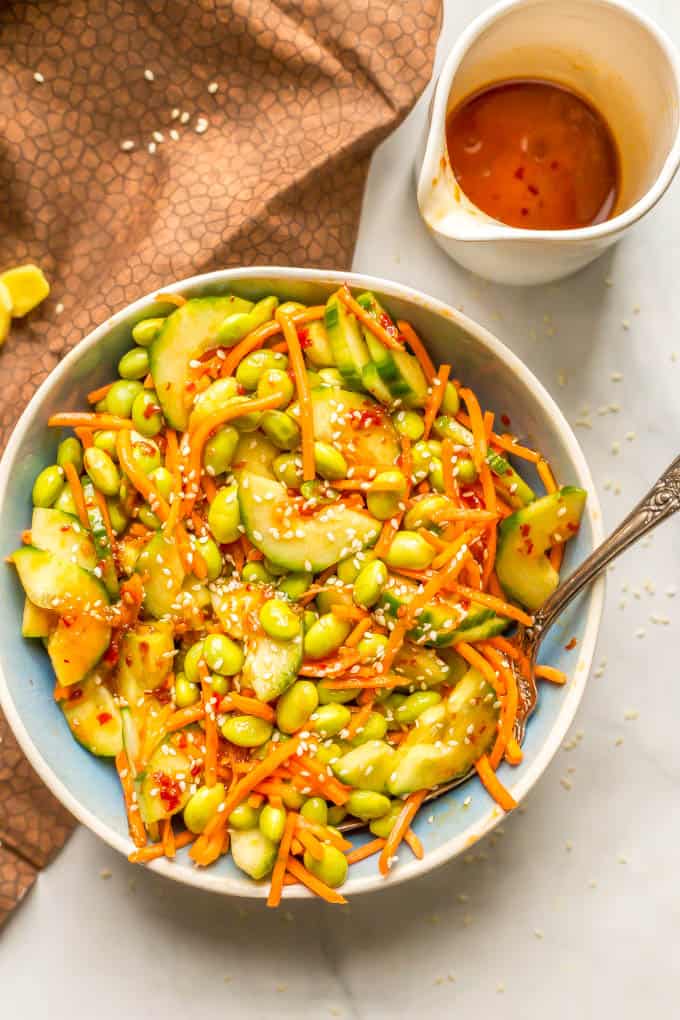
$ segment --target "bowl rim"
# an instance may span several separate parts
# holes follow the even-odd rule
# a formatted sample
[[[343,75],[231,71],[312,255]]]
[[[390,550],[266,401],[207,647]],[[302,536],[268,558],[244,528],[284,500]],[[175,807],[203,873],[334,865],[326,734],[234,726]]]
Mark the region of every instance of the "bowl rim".
[[[421,214],[431,229],[442,236],[456,241],[473,243],[534,241],[549,245],[567,246],[606,239],[622,232],[640,220],[658,203],[670,186],[680,166],[680,117],[669,150],[654,181],[634,203],[604,222],[585,227],[560,230],[532,230],[510,226],[492,218],[476,220],[474,228],[446,229],[430,220],[423,211],[421,196],[427,189],[426,182],[436,175],[441,149],[441,136],[446,117],[446,109],[454,78],[463,59],[473,44],[490,26],[518,8],[549,4],[553,0],[500,0],[471,21],[459,35],[443,65],[435,86],[426,146],[417,182],[418,204]],[[652,38],[666,57],[674,78],[676,103],[680,98],[680,53],[667,32],[648,15],[625,0],[584,0],[595,6],[611,8],[613,16],[627,16]]]
[[[154,290],[114,313],[76,344],[38,387],[16,424],[0,462],[0,505],[4,502],[15,455],[45,394],[118,324],[143,311],[156,300],[159,293],[175,293],[264,276],[273,280],[339,284],[377,290],[388,296],[410,301],[459,326],[505,365],[532,393],[553,422],[578,474],[578,481],[588,492],[587,511],[595,544],[602,542],[602,515],[598,497],[585,457],[572,430],[553,398],[522,360],[487,329],[449,305],[404,284],[360,273],[275,266],[252,266],[218,270],[189,277]],[[530,766],[511,789],[519,803],[544,772],[563,741],[583,695],[595,648],[604,602],[604,576],[591,586],[579,659],[552,730]],[[77,820],[126,857],[134,848],[130,837],[123,837],[82,805],[47,764],[24,725],[11,697],[0,655],[0,703],[10,727],[28,761],[51,792]],[[342,891],[349,896],[389,887],[430,871],[454,857],[492,830],[506,816],[489,798],[489,811],[479,820],[420,859],[403,863],[385,879],[379,874],[350,879]],[[215,874],[209,869],[179,869],[170,861],[162,859],[146,865],[158,873],[173,880],[208,891],[260,900],[269,894],[265,886]],[[310,898],[313,894],[299,885],[288,888],[286,899]]]

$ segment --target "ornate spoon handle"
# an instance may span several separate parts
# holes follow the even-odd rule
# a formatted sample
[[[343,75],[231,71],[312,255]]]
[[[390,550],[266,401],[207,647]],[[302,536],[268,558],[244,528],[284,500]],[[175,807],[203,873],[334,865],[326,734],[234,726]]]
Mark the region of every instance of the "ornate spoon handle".
[[[616,557],[646,533],[680,509],[680,456],[678,456],[661,476],[638,504],[613,532],[560,586],[536,614],[531,636],[536,639],[551,626],[555,619],[575,596]]]

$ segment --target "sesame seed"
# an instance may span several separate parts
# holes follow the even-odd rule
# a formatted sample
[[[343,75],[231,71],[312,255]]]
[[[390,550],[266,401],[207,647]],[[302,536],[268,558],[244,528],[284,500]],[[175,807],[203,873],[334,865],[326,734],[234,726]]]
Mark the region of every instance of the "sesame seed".
[[[147,81],[152,82],[155,80],[155,73],[149,68],[144,69],[144,77]]]
[[[147,149],[149,154],[155,154],[156,150],[156,143],[152,141],[152,142],[148,143]]]
[[[180,116],[180,109],[178,108],[173,108],[173,109],[171,113],[171,119],[174,120],[178,119]]]
[[[131,139],[127,139],[122,142],[120,147],[122,151],[128,152],[133,150],[135,146],[135,142]]]
[[[153,132],[152,137],[154,141],[160,144],[164,141],[164,137],[162,133],[157,130]]]
[[[217,92],[219,87],[217,82],[214,81],[209,84],[207,89],[208,93],[213,95]]]
[[[207,129],[209,125],[208,120],[204,117],[199,117],[196,124],[195,128],[195,132],[200,134],[204,133]]]
[[[39,84],[44,83],[45,79],[43,75],[40,71],[36,71],[33,75],[34,81]]]

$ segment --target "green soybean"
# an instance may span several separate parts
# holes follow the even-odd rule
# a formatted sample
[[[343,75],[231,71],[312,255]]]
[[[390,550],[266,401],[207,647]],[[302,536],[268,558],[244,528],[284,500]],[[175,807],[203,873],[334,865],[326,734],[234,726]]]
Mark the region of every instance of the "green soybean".
[[[382,740],[387,731],[387,720],[385,716],[378,712],[372,712],[364,724],[351,739],[350,743],[354,746],[359,746],[371,740]]]
[[[382,634],[368,634],[362,638],[357,646],[357,650],[362,660],[373,660],[383,655],[388,639]]]
[[[149,347],[155,339],[159,333],[166,320],[162,317],[155,317],[141,320],[132,329],[132,338],[140,347]]]
[[[389,567],[422,570],[429,566],[435,555],[435,550],[421,535],[413,531],[399,531],[394,537],[385,557],[385,561]]]
[[[203,655],[208,666],[211,670],[225,676],[232,676],[238,673],[242,668],[244,660],[244,653],[238,644],[225,635],[215,633],[207,636],[203,643]]]
[[[160,529],[162,523],[157,515],[153,512],[148,504],[144,504],[137,510],[137,515],[140,522],[146,527],[152,530],[156,530]]]
[[[254,828],[258,825],[259,815],[259,811],[251,806],[247,802],[243,802],[234,809],[229,816],[228,821],[229,826],[238,830],[248,830]]]
[[[129,380],[141,380],[149,373],[149,358],[148,351],[143,347],[136,347],[126,353],[120,360],[118,364],[118,371],[121,378]]]
[[[303,727],[317,708],[319,700],[316,684],[306,680],[298,680],[280,696],[276,710],[276,720],[277,726],[281,732],[288,734],[294,733]]]
[[[58,498],[64,487],[64,469],[55,463],[45,468],[40,472],[35,480],[32,491],[32,498],[34,506],[44,508],[51,507]]]
[[[309,572],[297,572],[288,574],[279,581],[277,586],[279,591],[283,593],[289,598],[294,601],[298,599],[308,590],[314,576]]]
[[[323,845],[323,856],[321,860],[312,857],[307,850],[304,855],[304,864],[307,869],[324,883],[332,888],[336,888],[342,885],[346,878],[348,870],[347,860],[344,854],[334,846]]]
[[[272,577],[276,577],[283,576],[286,572],[286,568],[274,563],[266,557],[261,561],[266,569]]]
[[[283,485],[291,489],[299,489],[303,480],[301,459],[298,455],[288,453],[278,456],[273,462],[272,467],[277,480]]]
[[[373,558],[375,554],[370,550],[364,550],[342,560],[337,565],[336,571],[338,579],[345,584],[352,584],[356,579],[363,565]]]
[[[287,813],[284,808],[265,804],[261,811],[258,823],[261,833],[275,843],[280,843],[285,828]]]
[[[207,579],[211,581],[215,580],[221,575],[223,567],[223,558],[217,545],[211,538],[205,537],[198,540],[196,544],[198,550],[206,565],[207,573]]]
[[[62,441],[59,445],[57,453],[57,465],[63,467],[68,463],[72,463],[79,475],[82,470],[82,459],[83,453],[82,446],[78,439],[74,437],[68,437]]]
[[[353,596],[355,602],[361,607],[370,608],[377,602],[388,577],[387,567],[382,560],[375,559],[365,564],[360,571],[354,583]]]
[[[187,680],[194,684],[200,682],[199,663],[204,659],[204,641],[201,639],[193,644],[186,653],[184,660],[184,670]]]
[[[427,709],[437,704],[442,700],[440,694],[433,690],[428,690],[424,691],[417,691],[407,697],[403,703],[394,709],[394,718],[399,724],[406,725],[414,723],[421,714]]]
[[[327,740],[319,747],[316,753],[316,760],[323,765],[328,765],[340,758],[343,753],[343,747],[338,743]],[[353,693],[356,697],[356,692]]]
[[[460,401],[458,391],[454,384],[450,381],[446,383],[441,409],[445,414],[453,416],[457,414],[460,408]]]
[[[340,825],[341,823],[347,815],[347,809],[341,805],[331,805],[328,810],[328,824],[335,826]]]
[[[371,821],[385,816],[390,810],[392,803],[388,797],[380,793],[366,790],[353,790],[350,795],[346,805],[349,813],[363,821]]]
[[[369,511],[373,516],[380,520],[387,520],[395,515],[399,510],[400,504],[405,497],[407,489],[407,482],[402,472],[396,469],[392,469],[378,474],[372,483],[366,498]],[[384,483],[388,488],[383,490],[379,487]],[[398,486],[396,492],[394,486]]]
[[[403,802],[393,802],[390,807],[389,811],[383,816],[370,822],[369,828],[371,833],[377,837],[386,839],[390,834],[403,808]]]
[[[476,467],[472,459],[466,458],[459,458],[457,465],[457,477],[459,482],[463,484],[471,484],[476,481],[478,474]]]
[[[408,530],[416,530],[421,527],[426,527],[432,524],[436,515],[449,509],[453,509],[453,504],[447,497],[437,494],[428,494],[416,500],[407,512],[404,518],[404,528]]]
[[[203,462],[207,472],[212,476],[216,476],[226,472],[231,465],[236,448],[240,437],[237,429],[232,426],[226,425],[217,431],[205,444],[203,458]]]
[[[109,517],[113,531],[118,535],[122,534],[126,527],[129,519],[122,506],[119,500],[113,499],[108,499],[107,502]]]
[[[300,443],[300,428],[291,415],[284,411],[278,410],[270,410],[263,413],[260,426],[265,434],[277,448],[285,451],[294,450]]]
[[[319,704],[324,705],[334,703],[344,704],[354,700],[357,694],[356,689],[332,689],[319,685],[318,690]]]
[[[156,443],[150,438],[146,438],[134,432],[131,437],[132,443],[132,459],[136,468],[144,474],[149,475],[157,468],[161,465],[161,457],[160,450]]]
[[[190,418],[191,429],[195,427],[214,413],[218,411],[230,400],[239,394],[239,388],[236,381],[232,376],[215,380],[195,399],[194,405]]]
[[[344,705],[337,703],[331,703],[318,707],[310,717],[309,722],[309,729],[317,733],[324,739],[334,736],[347,727],[351,719],[350,710]]]
[[[299,634],[301,627],[301,622],[299,617],[284,599],[274,598],[267,600],[263,605],[259,614],[260,623],[267,634],[274,639],[286,641],[295,637]]]
[[[184,672],[178,672],[175,677],[175,681],[174,685],[175,691],[175,702],[178,708],[186,708],[196,703],[201,697],[200,689],[197,684],[189,681]]]
[[[416,442],[422,438],[424,434],[424,422],[422,416],[416,412],[411,410],[401,410],[392,416],[392,421],[399,434],[409,439],[413,442]]]
[[[338,480],[346,477],[348,468],[347,463],[341,452],[332,445],[325,442],[318,441],[314,443],[314,457],[316,469],[319,475],[323,478],[330,481],[334,480]]]
[[[270,739],[273,729],[271,723],[258,717],[246,715],[229,715],[221,727],[221,732],[226,739],[238,746],[251,748],[261,746]]]
[[[248,583],[255,582],[265,584],[271,583],[273,579],[272,575],[267,571],[262,562],[258,561],[252,561],[245,564],[241,573],[242,580]]]
[[[193,833],[200,834],[217,811],[220,804],[225,800],[226,792],[223,783],[217,783],[211,787],[202,786],[191,796],[184,809],[183,816],[186,827]]]
[[[111,387],[107,394],[106,400],[108,412],[120,417],[127,418],[131,416],[132,408],[135,400],[144,390],[142,383],[137,381],[121,379],[115,382]]]
[[[291,810],[296,811],[300,809],[304,803],[306,798],[294,787],[289,783],[285,783],[281,792],[281,795],[284,806]]]
[[[153,484],[155,488],[167,503],[173,491],[174,481],[171,472],[164,466],[160,466],[152,471],[149,475],[149,479]]]
[[[351,624],[347,621],[341,620],[331,612],[322,615],[312,626],[306,634],[304,640],[304,649],[307,656],[313,659],[320,659],[328,656],[343,644],[351,629]]]
[[[241,535],[240,520],[240,513],[238,499],[238,488],[235,483],[219,489],[210,506],[208,514],[208,524],[216,541],[221,544],[234,542]]]
[[[288,373],[277,368],[271,368],[264,371],[258,381],[256,393],[258,397],[263,398],[277,394],[281,394],[283,398],[281,406],[289,404],[293,397],[295,389],[294,385]]]
[[[318,618],[318,614],[312,609],[304,609],[303,618],[303,622],[304,630],[306,631],[315,623]]]
[[[112,458],[104,451],[93,446],[87,449],[84,453],[83,459],[84,467],[94,487],[107,496],[113,496],[118,494],[121,479],[120,474]]]
[[[113,430],[103,430],[95,432],[93,440],[93,445],[98,449],[102,450],[108,454],[114,461],[118,461],[117,450],[117,432]]]
[[[437,458],[433,458],[430,465],[429,475],[428,475],[432,488],[437,492],[442,494],[445,490],[445,486],[442,461]]]
[[[150,438],[158,434],[163,426],[163,419],[156,391],[143,389],[135,398],[131,410],[131,416],[135,429],[143,436]]]
[[[260,377],[265,370],[272,369],[286,370],[288,366],[288,359],[285,354],[268,350],[259,350],[246,355],[240,362],[236,371],[236,381],[248,391],[256,390]]]
[[[301,816],[311,822],[322,825],[326,825],[328,820],[328,805],[324,799],[320,797],[310,797],[302,806],[300,812]]]
[[[441,442],[434,440],[422,440],[414,444],[412,451],[412,477],[414,482],[418,483],[424,480],[428,475],[433,457],[441,458]]]

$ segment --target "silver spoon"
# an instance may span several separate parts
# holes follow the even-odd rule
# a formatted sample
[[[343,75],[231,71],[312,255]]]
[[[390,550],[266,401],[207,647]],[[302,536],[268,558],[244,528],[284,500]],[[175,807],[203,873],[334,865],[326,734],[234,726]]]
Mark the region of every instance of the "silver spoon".
[[[534,710],[537,702],[537,688],[535,678],[536,659],[540,644],[549,628],[578,594],[605,569],[608,564],[649,531],[680,509],[680,457],[679,455],[659,478],[643,498],[601,545],[596,548],[557,589],[534,615],[534,622],[529,628],[518,624],[517,643],[530,665],[529,676],[521,675],[514,662],[509,663],[517,680],[519,699],[515,730],[515,737],[521,744],[528,719]],[[475,770],[435,788],[425,799],[429,801],[466,782]],[[347,821],[338,827],[344,832],[365,827],[361,821]]]

